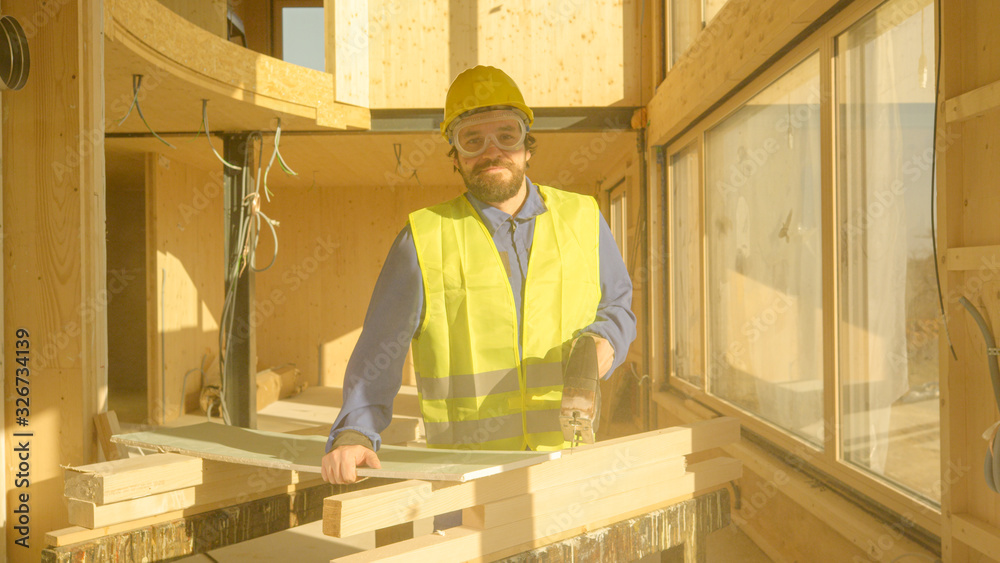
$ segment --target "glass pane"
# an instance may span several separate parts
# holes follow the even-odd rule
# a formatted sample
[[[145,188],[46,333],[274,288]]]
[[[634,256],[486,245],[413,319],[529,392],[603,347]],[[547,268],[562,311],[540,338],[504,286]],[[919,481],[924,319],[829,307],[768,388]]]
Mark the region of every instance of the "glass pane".
[[[695,37],[702,27],[701,9],[703,0],[670,0],[670,24],[671,64],[675,63],[691,45]]]
[[[706,134],[706,247],[708,300],[709,392],[763,418],[815,444],[822,445],[823,428],[822,289],[821,247],[820,112],[819,57],[818,52],[795,67]]]
[[[843,450],[844,459],[934,501],[940,502],[940,440],[938,386],[938,343],[941,326],[931,240],[931,164],[933,141],[934,86],[933,11],[930,1],[914,2],[907,0],[888,2],[837,38],[837,90],[840,149],[839,176],[840,367]]]
[[[283,60],[301,66],[325,72],[324,12],[322,7],[284,7],[282,11],[282,48]]]
[[[671,308],[673,317],[673,374],[700,387],[704,386],[702,363],[702,297],[700,232],[701,228],[699,199],[700,187],[698,175],[699,166],[697,147],[692,145],[671,157],[670,162],[671,201],[673,213],[672,232],[672,248],[673,262]]]

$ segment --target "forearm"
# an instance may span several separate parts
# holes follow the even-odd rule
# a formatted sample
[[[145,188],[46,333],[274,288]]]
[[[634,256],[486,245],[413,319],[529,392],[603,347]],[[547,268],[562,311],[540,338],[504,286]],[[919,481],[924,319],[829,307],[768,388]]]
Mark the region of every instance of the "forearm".
[[[373,292],[361,335],[348,363],[344,380],[343,403],[339,416],[332,426],[326,449],[331,448],[341,432],[351,430],[361,433],[372,442],[373,449],[378,450],[381,440],[379,434],[391,422],[393,401],[401,385],[402,370],[410,343],[418,324],[422,307],[423,291],[421,277],[409,228],[405,228],[397,237],[383,267]]]
[[[629,347],[636,336],[636,318],[631,309],[632,291],[632,284],[625,265],[609,228],[602,218],[599,242],[600,262],[601,299],[596,312],[594,322],[582,329],[580,333],[593,333],[607,340],[614,352],[614,359],[611,367],[605,376],[611,373],[625,361]]]

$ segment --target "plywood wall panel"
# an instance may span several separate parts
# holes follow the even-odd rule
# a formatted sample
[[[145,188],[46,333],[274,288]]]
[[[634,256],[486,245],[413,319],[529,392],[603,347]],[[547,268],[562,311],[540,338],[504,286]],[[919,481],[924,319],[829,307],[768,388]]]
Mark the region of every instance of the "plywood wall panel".
[[[148,396],[150,418],[157,423],[168,422],[183,413],[185,403],[190,409],[196,407],[200,384],[198,373],[189,375],[182,402],[181,396],[184,374],[200,366],[207,353],[218,357],[218,332],[224,296],[224,279],[223,190],[221,165],[217,171],[201,170],[162,154],[150,153],[147,157],[147,332],[152,336],[148,340]]]
[[[960,44],[956,44],[952,47],[960,51],[962,70],[962,85],[964,93],[1000,80],[1000,57],[995,56],[1000,49],[1000,34],[996,34],[996,25],[1000,18],[1000,3],[979,0],[962,3],[961,12],[964,24],[962,39]]]
[[[979,157],[965,159],[963,164],[966,189],[965,191],[964,246],[996,245],[1000,240],[1000,197],[996,197],[1000,190],[1000,159],[986,157],[998,154],[1000,139],[1000,111],[994,111],[964,122],[952,128],[957,136],[941,140],[942,149],[946,151],[950,148],[952,142],[961,142],[966,153],[979,155]]]
[[[635,3],[618,0],[571,1],[559,0],[532,1],[524,0],[502,3],[437,0],[410,3],[397,0],[371,0],[369,4],[369,46],[372,108],[429,108],[442,106],[447,88],[460,71],[478,63],[501,67],[519,84],[529,105],[537,107],[631,105],[638,104],[637,88],[626,78],[624,68],[637,68],[637,61],[625,60],[638,54],[635,48],[626,49],[626,10],[637,10]]]
[[[461,192],[457,186],[442,187],[340,189],[334,188],[286,189],[278,191],[264,209],[272,217],[280,221],[278,258],[271,270],[257,275],[258,307],[263,299],[270,299],[276,306],[258,327],[258,368],[291,362],[296,364],[312,384],[341,385],[348,358],[357,341],[374,285],[389,249],[410,211],[447,199]],[[323,350],[323,375],[318,373],[321,346]]]

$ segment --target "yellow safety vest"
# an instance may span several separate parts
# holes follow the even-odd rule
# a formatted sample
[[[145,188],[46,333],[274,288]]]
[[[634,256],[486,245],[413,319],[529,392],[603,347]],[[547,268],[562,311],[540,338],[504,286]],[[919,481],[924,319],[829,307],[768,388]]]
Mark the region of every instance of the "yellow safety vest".
[[[412,213],[409,218],[424,286],[424,316],[412,346],[428,447],[503,450],[555,450],[566,447],[558,420],[562,391],[562,359],[577,331],[594,322],[601,294],[599,264],[599,210],[593,198],[542,186],[537,186],[548,211],[537,215],[523,295],[523,363],[518,354],[518,326],[513,293],[499,254],[485,225],[465,196]]]

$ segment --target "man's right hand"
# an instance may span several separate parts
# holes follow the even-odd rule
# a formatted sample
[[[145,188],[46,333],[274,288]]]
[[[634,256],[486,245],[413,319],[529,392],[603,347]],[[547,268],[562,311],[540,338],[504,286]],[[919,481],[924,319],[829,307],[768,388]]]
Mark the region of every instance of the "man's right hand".
[[[322,476],[325,481],[335,484],[349,484],[357,481],[357,466],[364,466],[377,469],[381,467],[380,462],[374,451],[362,445],[344,445],[333,449],[322,458]]]

